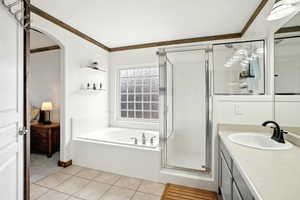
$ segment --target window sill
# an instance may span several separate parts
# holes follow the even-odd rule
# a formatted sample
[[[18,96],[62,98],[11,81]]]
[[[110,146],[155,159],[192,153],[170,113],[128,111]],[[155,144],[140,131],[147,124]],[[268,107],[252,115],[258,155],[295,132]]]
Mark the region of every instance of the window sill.
[[[150,122],[145,121],[129,120],[121,119],[111,120],[111,125],[116,127],[127,128],[141,129],[156,130],[156,131],[159,130],[159,122],[157,121],[148,121]]]

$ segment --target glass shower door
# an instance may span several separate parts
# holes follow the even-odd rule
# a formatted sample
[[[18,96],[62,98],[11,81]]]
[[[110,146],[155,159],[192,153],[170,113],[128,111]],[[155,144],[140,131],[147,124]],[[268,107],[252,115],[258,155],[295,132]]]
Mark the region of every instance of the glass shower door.
[[[163,118],[161,125],[161,136],[163,140],[164,158],[164,167],[169,168],[203,171],[207,171],[207,145],[208,109],[208,77],[207,54],[205,50],[201,50],[183,51],[175,51],[164,52],[164,57],[160,56],[161,86],[161,99],[164,103],[161,103],[161,115]]]

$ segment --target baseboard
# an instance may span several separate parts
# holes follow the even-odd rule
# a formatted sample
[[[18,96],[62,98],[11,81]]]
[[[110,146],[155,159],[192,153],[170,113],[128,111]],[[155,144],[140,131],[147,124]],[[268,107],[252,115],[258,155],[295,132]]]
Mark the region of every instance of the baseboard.
[[[58,161],[58,166],[66,168],[67,167],[72,165],[72,160],[70,160],[66,162],[60,161]]]

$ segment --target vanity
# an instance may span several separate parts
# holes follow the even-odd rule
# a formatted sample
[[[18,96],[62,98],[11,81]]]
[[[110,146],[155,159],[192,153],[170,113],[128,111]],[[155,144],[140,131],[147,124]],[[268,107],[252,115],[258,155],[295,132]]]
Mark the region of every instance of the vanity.
[[[267,150],[257,149],[235,143],[230,140],[230,136],[239,133],[253,132],[271,137],[272,135],[272,131],[269,127],[240,125],[224,125],[220,124],[218,128],[219,142],[219,190],[224,200],[295,200],[300,199],[300,168],[298,167],[300,163],[299,154],[300,156],[300,148],[295,145],[288,149],[272,150]]]
[[[219,191],[224,200],[300,200],[300,194],[300,106],[300,13],[293,13],[293,18],[287,18],[283,21],[273,23],[274,35],[273,34],[274,43],[270,45],[275,52],[269,52],[270,56],[274,55],[274,72],[266,74],[273,83],[273,91],[269,91],[272,95],[274,106],[268,120],[277,121],[272,125],[277,131],[279,126],[285,131],[280,132],[280,139],[273,137],[278,142],[272,145],[273,140],[269,139],[276,134],[270,127],[264,127],[259,124],[267,125],[271,123],[255,122],[258,125],[241,125],[219,124],[218,128],[219,148],[218,165],[219,163]],[[216,77],[226,77],[231,80],[226,85],[220,81],[216,88],[223,92],[227,88],[234,92],[239,91],[243,88],[243,92],[247,94],[266,94],[264,90],[259,90],[263,85],[260,81],[264,75],[262,71],[256,70],[264,68],[264,65],[259,62],[263,59],[258,56],[258,46],[256,46],[256,51],[251,51],[251,48],[239,44],[239,46],[230,45],[222,46],[218,45],[214,50],[215,57],[219,55],[217,53],[222,47],[230,56],[230,50],[238,48],[237,52],[242,53],[240,49],[247,49],[246,55],[252,55],[248,62],[236,62],[236,58],[240,58],[238,54],[225,64],[215,62],[214,64],[220,68],[219,73],[223,74],[222,76],[215,72]],[[280,145],[284,134],[285,139],[294,144],[290,146]],[[253,145],[263,146],[265,148],[253,148]],[[235,68],[237,72],[241,72],[239,76],[233,73]],[[232,76],[226,76],[231,71]],[[272,68],[272,64],[265,67]],[[248,138],[245,134],[250,133]],[[235,108],[238,114],[239,109]],[[262,114],[258,112],[257,115]]]

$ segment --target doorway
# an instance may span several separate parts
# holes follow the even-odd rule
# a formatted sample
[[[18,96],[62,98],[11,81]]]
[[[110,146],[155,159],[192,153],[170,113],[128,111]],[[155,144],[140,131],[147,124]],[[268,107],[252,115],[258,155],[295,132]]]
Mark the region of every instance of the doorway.
[[[31,157],[29,165],[30,171],[30,184],[36,183],[50,174],[54,173],[59,170],[58,163],[60,159],[61,129],[62,119],[61,121],[62,100],[62,83],[61,79],[62,69],[62,50],[57,42],[53,40],[44,33],[33,28],[30,32],[30,63],[28,66],[28,90],[27,101],[29,105],[28,121],[30,121],[30,157]]]

